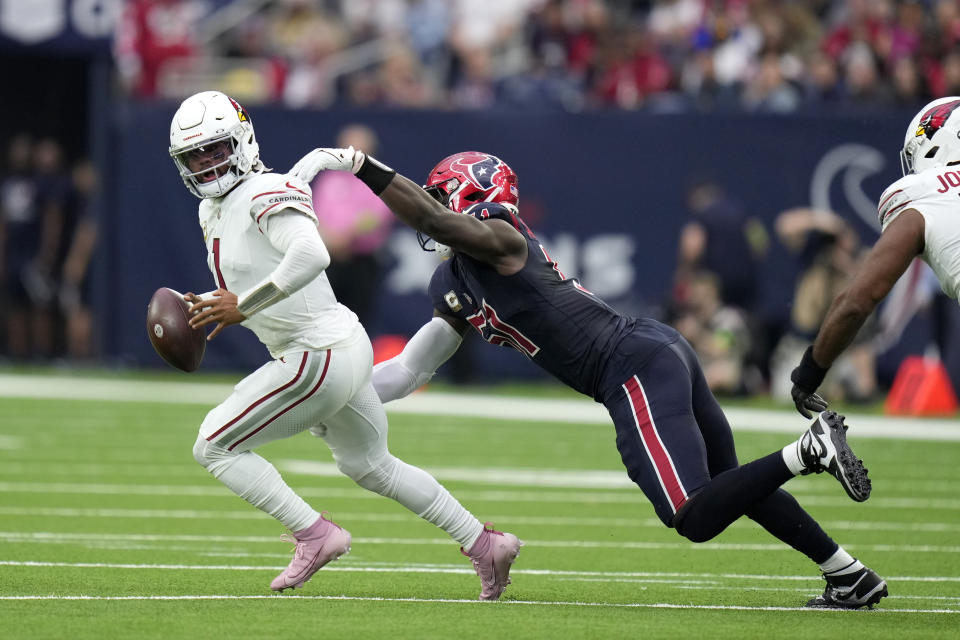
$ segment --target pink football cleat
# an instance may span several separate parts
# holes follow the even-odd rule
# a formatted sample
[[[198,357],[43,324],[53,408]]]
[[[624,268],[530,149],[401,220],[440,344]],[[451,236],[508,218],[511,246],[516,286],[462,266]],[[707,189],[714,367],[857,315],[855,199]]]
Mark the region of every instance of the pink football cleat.
[[[288,567],[271,582],[271,589],[280,592],[287,588],[301,588],[320,568],[350,551],[351,534],[325,517],[327,512],[323,512],[318,520],[309,527],[284,538],[296,543],[294,557]]]
[[[464,551],[461,547],[461,553],[470,558],[477,574],[481,579],[482,589],[478,600],[496,601],[510,582],[509,576],[510,566],[515,560],[523,543],[515,535],[494,530],[491,523],[485,523],[484,530],[469,551]]]

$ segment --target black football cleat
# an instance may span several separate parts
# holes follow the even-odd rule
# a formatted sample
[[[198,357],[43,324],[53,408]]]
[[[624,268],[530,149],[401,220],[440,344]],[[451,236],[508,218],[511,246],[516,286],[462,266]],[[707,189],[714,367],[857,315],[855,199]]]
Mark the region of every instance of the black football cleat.
[[[827,585],[823,594],[809,601],[805,606],[810,608],[855,609],[866,607],[872,609],[882,598],[888,595],[887,583],[873,571],[862,565],[857,569],[849,568],[857,564],[856,562],[844,569],[824,575]]]
[[[846,440],[847,427],[844,423],[844,417],[832,411],[825,411],[820,413],[798,442],[799,456],[806,468],[803,473],[819,473],[826,471],[837,479],[851,499],[858,502],[867,501],[871,492],[871,482],[861,460],[856,457]]]

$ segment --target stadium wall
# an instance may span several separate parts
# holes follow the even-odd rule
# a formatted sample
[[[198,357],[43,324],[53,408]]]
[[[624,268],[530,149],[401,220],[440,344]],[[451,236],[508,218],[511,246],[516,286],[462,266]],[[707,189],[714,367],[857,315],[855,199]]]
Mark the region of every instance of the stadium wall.
[[[625,313],[655,313],[670,287],[679,230],[686,219],[684,192],[694,180],[713,178],[767,227],[773,243],[763,273],[763,314],[787,322],[796,266],[772,235],[772,219],[784,209],[812,204],[831,208],[856,226],[868,244],[876,238],[875,205],[881,191],[899,176],[898,143],[911,114],[778,116],[617,113],[565,114],[561,113],[377,111],[292,111],[261,106],[251,112],[264,161],[283,172],[312,147],[332,145],[337,129],[353,121],[368,124],[381,136],[381,159],[414,180],[421,180],[438,159],[458,150],[479,149],[504,158],[520,176],[521,213],[568,275],[577,274],[586,285]],[[151,293],[160,286],[197,291],[214,289],[196,216],[197,200],[185,190],[167,154],[169,120],[176,104],[118,104],[109,127],[111,167],[108,171],[99,301],[111,306],[102,341],[106,357],[140,366],[161,366],[144,333],[144,311]],[[398,225],[390,244],[389,265],[378,303],[378,319],[368,332],[410,335],[431,315],[424,291],[434,264],[432,255],[421,253],[412,232]],[[209,345],[204,368],[249,369],[262,363],[268,354],[247,331],[228,331]],[[472,349],[478,378],[535,376],[537,369],[507,349]],[[894,358],[922,349],[930,333],[912,328]]]

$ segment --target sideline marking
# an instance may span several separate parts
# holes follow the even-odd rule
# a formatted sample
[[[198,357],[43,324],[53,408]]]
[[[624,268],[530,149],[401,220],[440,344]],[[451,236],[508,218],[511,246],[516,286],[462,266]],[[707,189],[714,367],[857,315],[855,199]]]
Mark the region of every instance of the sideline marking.
[[[11,397],[129,402],[199,404],[212,407],[232,392],[233,384],[192,382],[139,381],[47,375],[26,375],[0,374],[0,397]],[[406,414],[460,416],[501,419],[512,419],[559,424],[598,424],[611,427],[610,419],[604,407],[588,398],[527,398],[506,396],[422,391],[385,405],[389,413]],[[857,437],[915,440],[960,441],[960,420],[927,418],[889,417],[847,413],[847,422],[855,428]],[[800,434],[808,422],[789,410],[764,410],[740,408],[724,408],[725,412],[734,430]]]

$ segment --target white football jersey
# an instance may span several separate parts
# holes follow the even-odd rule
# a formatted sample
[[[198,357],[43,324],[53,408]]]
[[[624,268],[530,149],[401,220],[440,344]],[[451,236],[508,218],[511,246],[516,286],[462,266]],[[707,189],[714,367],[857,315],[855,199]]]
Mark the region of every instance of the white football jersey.
[[[287,174],[263,173],[250,176],[223,197],[205,199],[199,205],[199,219],[208,252],[208,266],[218,286],[241,296],[264,281],[282,261],[284,255],[273,246],[261,230],[271,216],[281,211],[293,210],[308,217],[316,224],[317,220],[312,205],[312,193],[310,187],[297,177]],[[288,297],[254,314],[241,323],[256,334],[275,359],[290,353],[325,349],[354,335],[359,327],[358,316],[337,301],[326,274],[321,275]]]
[[[924,251],[921,257],[934,271],[944,292],[956,300],[960,294],[960,166],[956,171],[941,165],[920,173],[905,176],[888,187],[881,196],[879,204],[879,217],[881,228],[885,229],[903,210],[915,209],[923,216],[925,223]]]

